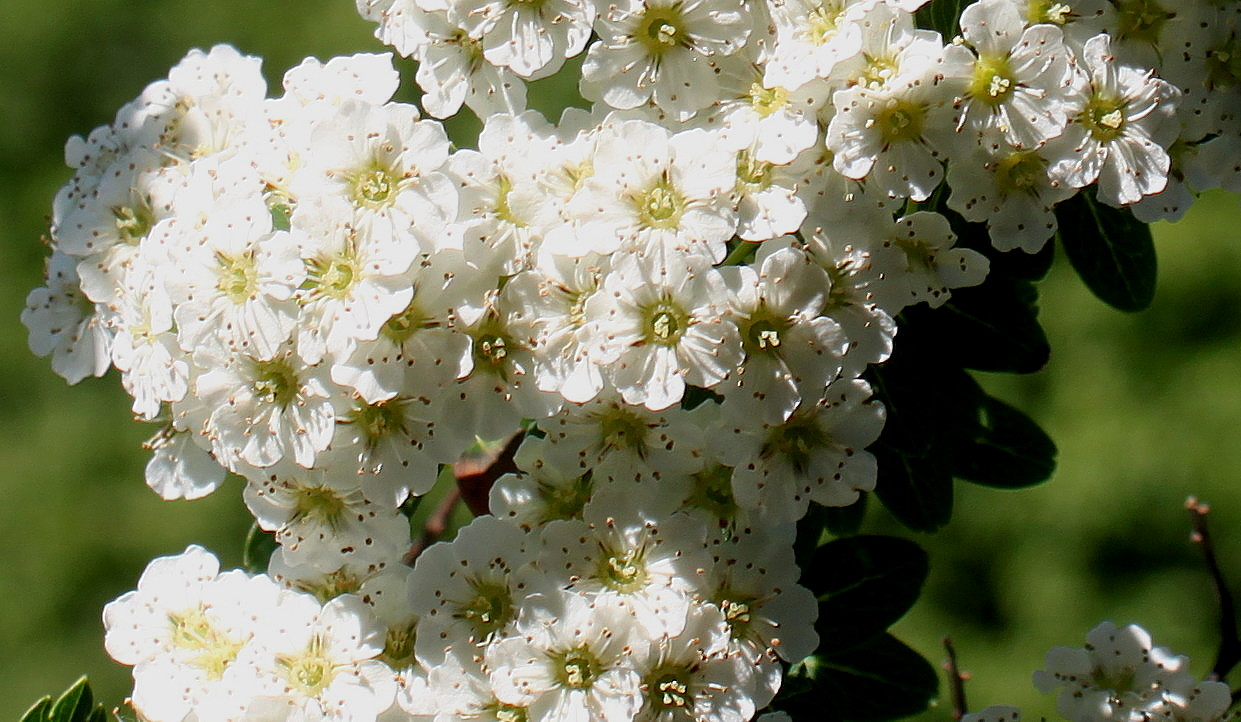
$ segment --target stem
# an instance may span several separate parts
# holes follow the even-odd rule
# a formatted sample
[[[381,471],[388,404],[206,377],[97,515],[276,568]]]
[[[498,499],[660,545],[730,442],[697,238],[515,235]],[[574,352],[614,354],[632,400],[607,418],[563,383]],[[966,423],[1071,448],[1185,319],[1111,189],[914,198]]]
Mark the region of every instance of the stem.
[[[741,240],[738,244],[728,255],[724,261],[720,264],[721,266],[740,265],[747,262],[753,258],[757,251],[759,243]]]
[[[954,647],[949,637],[944,637],[942,643],[948,655],[946,666],[949,676],[950,691],[952,704],[952,719],[957,722],[968,712],[965,689],[965,682],[969,679],[969,675],[960,671]]]
[[[407,566],[412,566],[420,553],[440,538],[448,528],[448,521],[454,509],[461,500],[461,491],[458,486],[453,486],[442,500],[440,504],[424,523],[422,534],[411,545],[402,560]]]
[[[1220,647],[1210,678],[1221,681],[1241,660],[1241,638],[1238,633],[1235,603],[1220,569],[1215,550],[1209,531],[1206,518],[1209,511],[1209,505],[1200,503],[1195,496],[1186,500],[1186,508],[1190,513],[1192,526],[1191,541],[1200,547],[1215,589],[1219,605],[1219,619]]]

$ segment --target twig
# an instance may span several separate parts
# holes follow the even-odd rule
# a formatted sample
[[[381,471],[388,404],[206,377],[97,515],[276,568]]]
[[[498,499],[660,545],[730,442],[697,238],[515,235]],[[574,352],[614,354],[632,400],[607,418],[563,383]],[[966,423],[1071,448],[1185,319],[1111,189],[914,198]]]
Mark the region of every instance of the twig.
[[[491,488],[497,479],[507,473],[514,473],[518,471],[514,458],[517,450],[524,438],[524,432],[517,431],[507,439],[502,447],[492,446],[480,454],[465,457],[454,465],[454,474],[462,497],[473,514],[477,516],[489,513],[489,497]]]
[[[1241,660],[1241,637],[1238,633],[1235,603],[1221,572],[1212,540],[1209,531],[1206,518],[1209,511],[1209,505],[1200,503],[1195,496],[1186,500],[1186,508],[1190,513],[1192,526],[1191,541],[1200,547],[1214,586],[1219,604],[1219,621],[1220,647],[1210,678],[1218,680],[1223,679]]]
[[[411,545],[401,561],[408,566],[412,566],[419,555],[429,546],[437,541],[447,529],[450,516],[457,505],[461,500],[461,491],[459,487],[453,486],[446,495],[435,510],[424,522],[422,534]]]
[[[944,637],[942,643],[948,655],[948,660],[945,666],[949,676],[949,682],[952,705],[952,719],[958,722],[968,711],[965,689],[965,682],[969,679],[969,675],[960,671],[954,647],[949,637]]]

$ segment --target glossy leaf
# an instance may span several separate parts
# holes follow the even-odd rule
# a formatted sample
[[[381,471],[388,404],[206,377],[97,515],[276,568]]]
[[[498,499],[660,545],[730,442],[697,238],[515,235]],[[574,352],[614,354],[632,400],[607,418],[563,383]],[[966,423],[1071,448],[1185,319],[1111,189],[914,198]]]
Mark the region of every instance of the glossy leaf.
[[[924,711],[938,694],[938,676],[934,667],[916,652],[890,635],[885,634],[840,654],[815,656],[807,666],[811,683],[809,691],[778,700],[774,706],[787,712],[798,722],[821,722],[886,720],[906,717]]]
[[[243,553],[243,568],[252,573],[266,573],[271,556],[276,551],[277,545],[274,533],[265,531],[255,522],[251,526],[246,538]]]
[[[833,653],[864,642],[883,633],[906,613],[918,598],[929,569],[928,555],[914,542],[896,537],[878,536],[857,536],[832,541],[819,548],[802,578],[802,584],[810,588],[820,599],[817,631],[822,641],[822,648]]]
[[[917,11],[915,16],[916,22],[919,27],[936,30],[941,34],[946,42],[951,40],[959,31],[959,19],[962,9],[973,0],[934,0]]]
[[[1016,489],[1032,486],[1046,481],[1055,470],[1057,449],[1055,443],[1035,422],[1022,412],[994,398],[984,397],[979,408],[979,425],[972,437],[959,441],[953,453],[953,474],[959,478],[987,486]]]
[[[103,707],[94,703],[93,695],[86,677],[82,677],[54,702],[50,696],[44,698],[35,703],[21,718],[21,722],[106,722],[106,713]]]
[[[1156,289],[1157,267],[1156,254],[1149,226],[1135,219],[1127,209],[1117,209],[1101,204],[1088,192],[1082,192],[1057,206],[1056,212],[1060,228],[1058,236],[1068,259],[1087,287],[1100,299],[1119,310],[1131,312],[1143,310],[1151,304]]]

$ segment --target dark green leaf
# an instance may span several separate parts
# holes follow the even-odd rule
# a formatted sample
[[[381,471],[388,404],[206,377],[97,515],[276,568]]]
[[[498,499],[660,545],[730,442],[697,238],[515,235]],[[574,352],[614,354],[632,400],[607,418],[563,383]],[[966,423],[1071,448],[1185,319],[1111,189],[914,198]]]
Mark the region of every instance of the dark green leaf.
[[[821,649],[835,653],[868,640],[884,632],[907,612],[917,599],[928,572],[928,556],[916,543],[902,538],[879,536],[857,536],[836,540],[820,547],[800,581],[820,598],[819,616],[816,628],[821,640]]]
[[[923,532],[933,532],[947,524],[951,517],[953,502],[953,481],[945,459],[933,455],[923,456],[908,455],[885,447],[875,446],[871,448],[879,463],[875,494],[895,518],[911,530]]]
[[[819,546],[825,527],[827,512],[827,508],[812,502],[809,506],[805,515],[797,522],[794,546],[795,560],[799,569],[806,569]]]
[[[976,370],[1018,373],[1031,373],[1044,367],[1050,355],[1050,346],[1043,330],[1037,319],[1037,311],[1031,300],[1038,298],[1032,283],[990,277],[985,284],[976,287],[955,289],[950,300],[936,310],[922,305],[908,310],[905,315],[917,334],[933,338],[942,350],[943,359]]]
[[[1022,412],[994,398],[986,397],[980,406],[980,425],[973,437],[961,440],[953,454],[953,474],[959,478],[983,485],[1001,488],[1022,488],[1042,483],[1050,477],[1055,468],[1056,446],[1049,436],[1032,420]]]
[[[106,722],[106,712],[101,705],[95,705],[87,678],[83,676],[53,703],[50,696],[38,701],[21,719],[21,722]]]
[[[49,718],[53,703],[51,696],[45,696],[32,705],[30,709],[21,717],[20,722],[46,722]]]
[[[822,722],[886,720],[910,716],[925,710],[938,693],[938,676],[934,667],[917,653],[890,635],[881,635],[867,644],[837,655],[823,655],[812,658],[812,668],[809,673],[814,685],[810,691],[779,700],[772,706],[787,711],[796,722]]]
[[[265,573],[268,568],[269,561],[277,546],[273,533],[265,531],[255,522],[251,527],[247,535],[243,552],[243,565],[246,570],[252,573]]]
[[[950,40],[959,33],[959,19],[962,9],[967,5],[971,4],[972,0],[934,0],[916,12],[915,19],[919,27],[936,30],[942,35],[945,41]]]
[[[1157,270],[1156,254],[1149,226],[1136,220],[1130,211],[1117,209],[1098,203],[1091,192],[1082,192],[1057,206],[1056,211],[1059,226],[1058,237],[1070,262],[1088,288],[1100,299],[1119,310],[1132,312],[1146,309],[1154,299]]]
[[[829,533],[836,537],[842,537],[854,535],[858,532],[864,519],[867,506],[868,494],[863,493],[859,497],[858,501],[846,507],[825,507],[825,526]]]

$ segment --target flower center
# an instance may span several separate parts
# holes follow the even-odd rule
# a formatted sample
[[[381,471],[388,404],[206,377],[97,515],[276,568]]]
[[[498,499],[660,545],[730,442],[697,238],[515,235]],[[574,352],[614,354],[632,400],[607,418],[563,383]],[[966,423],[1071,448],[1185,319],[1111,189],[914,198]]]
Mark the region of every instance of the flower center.
[[[433,321],[416,305],[417,293],[403,311],[392,316],[380,329],[380,334],[397,346],[401,346],[419,330],[433,326]]]
[[[1232,89],[1241,84],[1241,49],[1236,41],[1237,35],[1232,35],[1226,43],[1217,48],[1210,50],[1207,54],[1207,62],[1206,85],[1210,90]]]
[[[625,408],[616,407],[606,414],[597,419],[602,445],[605,449],[618,450],[633,450],[641,452],[645,447],[645,440],[648,430],[646,423],[634,413]]]
[[[1154,44],[1158,42],[1161,29],[1166,21],[1176,14],[1166,11],[1155,0],[1121,0],[1115,3],[1120,38],[1124,40],[1136,40]]]
[[[359,397],[354,400],[355,406],[339,423],[356,425],[362,435],[364,446],[368,452],[373,452],[383,440],[393,436],[406,434],[406,424],[405,407],[410,403],[410,399],[400,396],[369,405]]]
[[[305,486],[294,489],[294,510],[289,524],[305,519],[311,520],[314,524],[332,529],[339,527],[347,509],[347,502],[333,489],[322,486]]]
[[[1046,183],[1046,172],[1045,163],[1034,151],[1013,151],[1008,154],[997,163],[996,170],[996,182],[1001,192],[1006,194],[1014,192],[1028,192]]]
[[[257,269],[252,252],[248,252],[240,256],[232,257],[217,251],[216,255],[218,279],[216,287],[219,292],[235,304],[239,304],[254,298],[257,287]]]
[[[681,339],[690,323],[689,317],[677,306],[668,301],[661,301],[646,310],[643,332],[643,339],[647,342],[665,346],[675,346]]]
[[[766,441],[760,449],[761,458],[769,458],[773,456],[783,456],[798,475],[805,475],[809,469],[813,453],[818,449],[829,445],[830,436],[811,418],[795,414],[782,425],[772,428]]]
[[[352,197],[355,206],[362,208],[376,208],[388,205],[394,200],[397,183],[388,169],[375,167],[357,173],[352,179],[353,192]]]
[[[274,405],[283,409],[289,406],[296,397],[300,384],[297,374],[290,363],[284,357],[265,361],[256,362],[251,387],[254,395],[261,403]]]
[[[644,553],[643,549],[631,549],[623,553],[605,549],[595,576],[611,589],[624,594],[631,594],[644,588],[648,580],[648,575],[643,561]]]
[[[908,142],[920,139],[925,115],[924,108],[908,101],[896,100],[878,114],[876,120],[883,142],[887,145],[900,142]]]
[[[222,678],[225,670],[236,658],[244,643],[231,640],[214,628],[203,607],[199,607],[184,612],[168,614],[168,621],[172,628],[170,643],[175,647],[198,652],[192,659],[191,664],[200,668],[210,680],[218,680]]]
[[[117,232],[121,240],[132,245],[136,245],[148,235],[154,222],[153,214],[146,209],[128,206],[119,206],[112,209]]]
[[[283,677],[294,687],[307,697],[315,697],[330,685],[335,673],[332,662],[324,653],[324,643],[320,636],[315,635],[305,651],[299,655],[278,655],[276,660]]]
[[[738,152],[736,172],[738,180],[738,189],[742,194],[757,192],[765,189],[771,185],[772,164],[756,160],[748,150]]]
[[[814,45],[824,45],[835,37],[839,31],[840,21],[845,12],[839,1],[835,2],[826,2],[807,13],[803,34],[806,41]]]
[[[1041,23],[1046,23],[1058,25],[1064,25],[1076,16],[1068,4],[1046,0],[1031,0],[1028,7],[1027,14],[1028,24],[1033,25]]]
[[[647,8],[635,35],[651,56],[658,57],[675,47],[686,45],[689,40],[683,29],[684,21],[678,8],[674,7]]]
[[[693,698],[689,691],[689,684],[683,679],[685,672],[680,670],[674,671],[670,670],[662,672],[656,671],[652,676],[655,680],[648,685],[648,698],[652,707],[660,712],[672,712],[678,710],[683,710],[693,706]]]
[[[636,202],[639,221],[643,227],[672,230],[678,227],[685,205],[685,200],[665,176],[655,183],[650,189],[638,195]]]
[[[992,107],[1002,104],[1011,94],[1014,84],[1011,70],[1007,56],[984,56],[979,58],[975,66],[968,92],[971,96]]]
[[[312,283],[316,284],[319,292],[332,298],[339,300],[348,296],[353,287],[360,278],[358,260],[349,254],[340,254],[330,257],[322,257],[313,259],[309,261],[308,275]]]
[[[403,625],[397,625],[390,627],[385,638],[385,646],[380,658],[393,669],[400,669],[413,663],[416,637],[416,624],[411,622]]]
[[[707,510],[714,517],[725,520],[732,519],[738,510],[732,491],[731,481],[732,477],[732,468],[716,464],[692,475],[692,490],[687,501],[688,506]]]
[[[743,322],[741,330],[744,348],[749,356],[763,353],[770,354],[778,353],[781,347],[783,333],[789,329],[790,325],[786,320],[778,319],[764,304],[758,308],[748,321]]]
[[[766,118],[786,106],[788,102],[788,91],[782,87],[767,88],[755,81],[751,86],[749,94],[751,105],[761,118]]]
[[[539,496],[543,503],[543,512],[540,519],[544,523],[561,519],[580,518],[583,507],[590,500],[593,489],[592,475],[588,472],[567,484],[558,486],[542,481],[538,483]]]
[[[507,625],[513,618],[513,610],[510,595],[507,588],[502,584],[496,582],[477,579],[471,579],[469,584],[474,595],[468,600],[460,604],[453,616],[464,621],[471,626],[476,640],[484,640]]]
[[[1108,143],[1119,138],[1124,134],[1125,122],[1124,110],[1126,102],[1122,99],[1104,97],[1096,95],[1090,99],[1081,120],[1093,138],[1102,143]]]
[[[555,666],[554,670],[556,679],[560,684],[571,689],[587,689],[591,687],[603,671],[601,666],[595,656],[584,645],[571,649],[552,653],[551,657]]]

